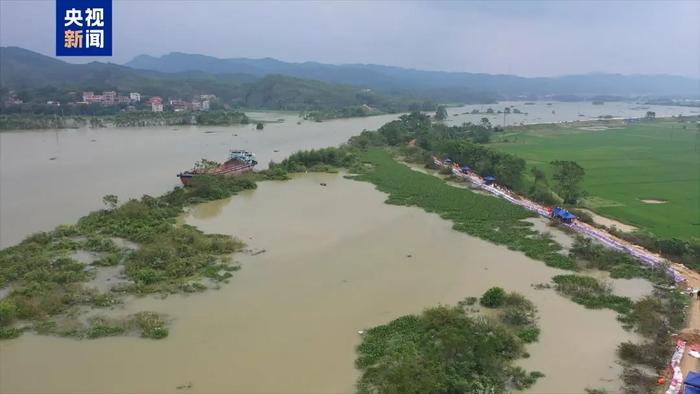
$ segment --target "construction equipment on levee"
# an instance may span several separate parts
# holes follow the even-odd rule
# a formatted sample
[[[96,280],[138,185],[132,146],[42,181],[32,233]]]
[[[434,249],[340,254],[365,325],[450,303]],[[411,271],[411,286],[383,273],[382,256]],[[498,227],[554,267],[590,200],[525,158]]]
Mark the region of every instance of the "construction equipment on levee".
[[[443,160],[433,157],[434,164],[439,167],[450,169],[452,174],[493,195],[501,197],[512,203],[543,216],[554,220],[576,232],[586,235],[595,239],[607,246],[631,255],[648,265],[657,268],[663,268],[670,277],[677,283],[684,282],[684,277],[672,266],[668,260],[657,254],[619,238],[602,229],[594,227],[577,219],[575,215],[561,207],[546,207],[517,194],[502,185],[498,185],[496,178],[488,175],[483,178],[467,166],[461,166],[448,158]]]

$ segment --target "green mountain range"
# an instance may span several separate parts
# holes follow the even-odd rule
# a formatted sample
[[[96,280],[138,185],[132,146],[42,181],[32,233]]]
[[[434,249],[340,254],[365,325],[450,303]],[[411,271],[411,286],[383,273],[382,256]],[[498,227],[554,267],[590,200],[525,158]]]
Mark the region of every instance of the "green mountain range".
[[[369,64],[354,64],[336,65],[313,62],[291,63],[269,58],[258,59],[236,58],[222,59],[208,56],[175,52],[159,57],[140,55],[125,64],[130,67],[172,73],[187,71],[200,71],[212,73],[243,73],[260,77],[272,74],[280,74],[333,83],[340,83],[369,88],[385,93],[410,94],[445,101],[476,101],[489,95],[504,98],[558,96],[588,98],[601,95],[626,97],[639,96],[700,96],[700,79],[666,75],[627,75],[598,73],[555,77],[528,78],[511,75],[498,75],[457,72],[428,71]]]
[[[382,112],[405,111],[411,109],[432,109],[433,105],[424,100],[403,96],[376,93],[364,88],[272,74],[263,77],[242,73],[220,73],[216,74],[200,71],[187,71],[171,73],[136,69],[117,64],[94,62],[83,64],[73,64],[24,49],[15,47],[0,47],[0,94],[6,96],[13,90],[24,102],[44,103],[49,100],[64,102],[74,101],[84,91],[100,92],[114,89],[121,93],[138,92],[146,95],[188,99],[198,94],[214,94],[223,102],[237,107],[302,111],[319,110],[335,110],[354,107],[367,106]]]
[[[700,80],[668,75],[641,75],[593,74],[547,78],[527,78],[516,76],[427,71],[375,65],[333,65],[310,62],[304,63],[290,63],[272,59],[222,59],[201,55],[174,53],[159,57],[141,55],[124,65],[98,62],[75,64],[17,47],[0,47],[0,97],[3,103],[11,91],[27,103],[66,102],[76,101],[82,91],[116,90],[123,93],[133,91],[148,95],[187,99],[200,94],[214,94],[224,103],[235,107],[308,111],[333,111],[344,114],[372,111],[390,112],[434,108],[433,102],[489,103],[506,98],[580,100],[604,95],[606,100],[634,97],[700,97]]]

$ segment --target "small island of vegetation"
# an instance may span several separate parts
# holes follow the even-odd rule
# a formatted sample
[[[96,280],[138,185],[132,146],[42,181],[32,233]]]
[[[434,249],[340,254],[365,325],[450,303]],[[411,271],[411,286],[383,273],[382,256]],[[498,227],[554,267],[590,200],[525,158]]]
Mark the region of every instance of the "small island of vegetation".
[[[530,301],[516,293],[506,294],[502,288],[492,288],[480,298],[498,313],[492,319],[479,314],[473,307],[477,299],[470,297],[453,307],[443,306],[428,309],[419,315],[403,316],[385,325],[375,327],[367,331],[357,349],[359,355],[355,365],[363,372],[357,385],[359,393],[461,393],[482,392],[499,393],[528,388],[544,375],[538,371],[528,372],[512,364],[514,360],[528,356],[523,344],[535,341],[539,330],[536,325],[536,310]],[[497,303],[493,303],[494,297],[495,292],[499,294]]]

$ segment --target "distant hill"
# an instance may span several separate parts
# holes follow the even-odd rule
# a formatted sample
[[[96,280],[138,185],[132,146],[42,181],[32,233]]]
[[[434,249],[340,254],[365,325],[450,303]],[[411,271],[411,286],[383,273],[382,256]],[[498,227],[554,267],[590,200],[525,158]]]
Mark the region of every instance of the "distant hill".
[[[0,86],[6,89],[20,90],[49,88],[102,91],[106,90],[137,91],[152,95],[171,97],[181,95],[186,96],[206,92],[230,98],[242,95],[241,84],[254,81],[257,77],[240,74],[229,74],[214,76],[205,72],[195,71],[176,73],[163,73],[147,70],[139,70],[116,64],[95,62],[84,64],[73,64],[21,48],[13,47],[0,47]]]
[[[336,110],[344,108],[368,106],[383,112],[404,111],[413,108],[433,108],[431,103],[411,98],[378,94],[363,88],[279,75],[240,72],[214,73],[209,71],[189,70],[173,72],[162,72],[150,70],[142,70],[116,64],[95,62],[84,64],[73,64],[21,48],[13,47],[0,47],[0,93],[6,93],[10,90],[22,92],[22,96],[40,102],[50,100],[66,101],[66,91],[78,92],[88,90],[99,92],[107,90],[117,90],[121,92],[137,91],[143,94],[186,99],[199,94],[214,94],[228,104],[234,104],[242,107],[296,110]]]
[[[398,67],[364,64],[331,65],[313,62],[291,63],[269,58],[259,59],[233,58],[223,59],[202,55],[179,53],[175,52],[159,57],[140,55],[125,64],[130,67],[165,72],[201,71],[212,73],[243,73],[261,77],[270,74],[280,74],[335,83],[340,83],[375,89],[387,93],[407,93],[438,99],[470,100],[497,95],[502,97],[564,95],[589,97],[601,95],[622,96],[700,96],[700,80],[668,75],[643,75],[591,74],[541,78],[528,78],[509,75],[499,75],[415,70]]]

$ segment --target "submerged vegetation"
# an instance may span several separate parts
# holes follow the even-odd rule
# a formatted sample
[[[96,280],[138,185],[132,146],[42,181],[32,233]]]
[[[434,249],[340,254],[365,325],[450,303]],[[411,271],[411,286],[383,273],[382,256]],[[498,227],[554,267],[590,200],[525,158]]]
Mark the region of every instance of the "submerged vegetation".
[[[445,219],[454,222],[454,229],[506,246],[510,249],[524,252],[529,257],[544,261],[548,265],[559,268],[574,269],[576,265],[573,259],[560,253],[561,246],[552,240],[537,236],[537,232],[531,228],[533,224],[521,221],[534,215],[528,211],[501,199],[475,193],[448,185],[445,181],[430,175],[415,171],[394,160],[386,150],[371,148],[360,154],[360,159],[371,166],[365,172],[354,178],[375,184],[379,190],[389,194],[387,203],[397,205],[416,206],[438,214]]]
[[[655,290],[653,294],[636,301],[612,294],[611,286],[595,278],[579,275],[558,275],[553,278],[556,290],[573,301],[588,308],[595,309],[607,308],[618,312],[618,318],[626,329],[633,330],[644,338],[640,343],[624,342],[618,346],[617,352],[625,367],[623,374],[624,391],[629,393],[652,392],[656,383],[653,376],[643,371],[647,369],[662,370],[666,367],[674,348],[673,332],[677,332],[683,327],[688,299],[680,290]]]
[[[206,234],[191,226],[176,224],[176,218],[191,204],[228,197],[240,191],[256,187],[256,180],[285,178],[285,174],[278,171],[257,173],[241,177],[198,176],[189,188],[177,188],[159,197],[144,196],[119,205],[116,196],[104,196],[105,208],[83,217],[74,225],[58,227],[53,231],[34,234],[17,245],[0,251],[0,289],[9,288],[9,294],[0,301],[0,338],[13,338],[29,328],[39,333],[91,338],[128,333],[138,326],[143,337],[156,339],[167,336],[167,329],[159,316],[143,312],[120,322],[101,317],[90,320],[86,326],[77,316],[86,309],[110,307],[119,303],[125,294],[138,294],[194,292],[206,289],[208,283],[226,281],[238,267],[231,260],[231,255],[242,248],[243,243],[226,235]],[[115,278],[108,291],[100,291],[95,280],[100,270],[112,267],[121,271],[122,278]]]
[[[523,343],[532,342],[514,333],[513,327],[534,325],[534,308],[530,302],[518,294],[512,293],[506,297],[506,306],[497,320],[470,315],[460,306],[453,307],[441,306],[428,309],[419,315],[403,316],[387,324],[369,329],[358,347],[358,358],[355,365],[363,372],[357,385],[359,393],[465,393],[480,392],[499,393],[528,388],[544,375],[539,372],[527,372],[521,368],[512,365],[513,361],[526,356]],[[521,309],[527,309],[526,314],[519,314]]]
[[[603,270],[610,273],[611,278],[617,279],[620,278],[629,279],[638,277],[665,284],[670,284],[669,279],[665,276],[664,271],[665,267],[652,268],[646,265],[641,264],[634,258],[628,254],[608,248],[596,242],[589,238],[577,236],[570,250],[570,256],[576,258],[582,268]]]
[[[552,278],[557,291],[571,299],[575,302],[591,309],[609,308],[617,312],[622,316],[626,316],[630,314],[632,310],[633,303],[629,298],[613,295],[611,286],[594,278],[589,276],[569,274],[570,275],[558,275]]]
[[[533,303],[520,294],[514,292],[506,293],[501,287],[493,287],[486,291],[480,299],[480,304],[485,307],[497,310],[497,315],[499,322],[508,328],[525,343],[531,343],[538,340],[540,331],[537,325],[537,310]]]

